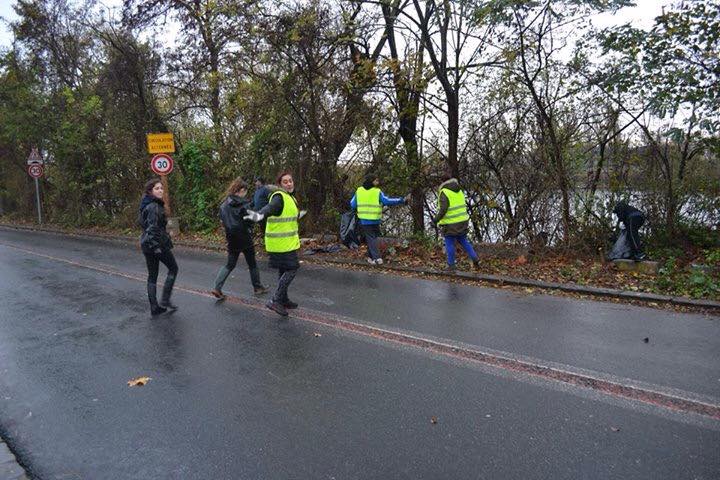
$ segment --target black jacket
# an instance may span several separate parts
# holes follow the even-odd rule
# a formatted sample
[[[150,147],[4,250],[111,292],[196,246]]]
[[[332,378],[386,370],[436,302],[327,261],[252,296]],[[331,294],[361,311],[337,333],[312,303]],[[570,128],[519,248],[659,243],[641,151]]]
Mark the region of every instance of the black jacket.
[[[280,216],[284,208],[284,201],[282,195],[277,195],[273,197],[272,196],[276,191],[280,191],[282,189],[274,185],[266,185],[268,192],[268,198],[272,197],[271,201],[268,202],[263,208],[258,211],[261,213],[267,218],[269,216]],[[294,192],[289,195],[294,196]]]
[[[148,254],[152,253],[159,254],[171,250],[173,246],[171,239],[166,230],[167,221],[164,208],[164,202],[161,200],[149,195],[145,195],[142,200],[139,211],[138,222],[143,230],[140,239],[141,248],[143,252]]]
[[[220,211],[219,215],[224,227],[229,250],[235,250],[240,251],[253,246],[252,231],[253,226],[251,222],[244,220],[243,217],[247,214],[247,210],[253,205],[251,200],[230,194],[223,202],[220,207]]]
[[[631,206],[624,202],[620,202],[613,208],[613,213],[618,217],[618,221],[623,223],[627,226],[630,215],[635,214],[640,214],[644,217],[641,211],[636,208]]]
[[[460,235],[467,234],[468,228],[468,220],[464,220],[456,223],[441,225],[441,228],[443,235]],[[438,211],[432,220],[434,224],[437,224],[445,215],[449,207],[449,201],[446,195],[442,194],[439,194],[439,207]],[[458,182],[454,177],[440,184],[439,190],[446,188],[454,192],[460,192],[460,187]]]

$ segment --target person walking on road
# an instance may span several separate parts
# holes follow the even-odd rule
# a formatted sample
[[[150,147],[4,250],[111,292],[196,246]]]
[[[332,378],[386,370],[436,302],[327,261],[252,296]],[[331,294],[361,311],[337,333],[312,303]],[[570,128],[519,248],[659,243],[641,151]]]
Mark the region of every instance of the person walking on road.
[[[386,197],[379,187],[380,182],[378,176],[373,174],[367,174],[361,187],[357,188],[356,192],[350,202],[351,209],[356,210],[367,245],[367,259],[368,263],[376,265],[383,265],[383,260],[380,254],[378,246],[378,238],[380,235],[380,228],[383,206],[389,206],[402,205],[407,203],[409,196],[396,198]]]
[[[294,195],[295,189],[292,173],[288,171],[282,171],[277,178],[277,182],[280,188],[271,193],[269,203],[259,211],[248,210],[248,214],[243,218],[256,222],[267,220],[265,235],[265,248],[269,255],[269,263],[271,268],[278,269],[279,277],[277,289],[272,298],[265,306],[282,316],[288,316],[287,310],[297,308],[298,304],[290,300],[288,296],[288,290],[299,269],[298,251],[300,247],[299,228],[298,220],[304,216],[306,212],[298,209],[298,204]]]
[[[176,310],[177,306],[171,303],[170,299],[178,271],[178,267],[172,252],[173,245],[170,237],[166,229],[167,221],[164,208],[163,196],[164,190],[160,179],[156,178],[146,182],[143,196],[140,204],[138,221],[143,230],[140,239],[140,245],[145,258],[148,271],[147,286],[147,293],[151,308],[151,315],[155,316],[170,310]],[[167,267],[168,271],[162,293],[161,302],[157,301],[157,282],[160,261]]]
[[[263,207],[267,205],[269,200],[269,195],[272,193],[270,188],[266,185],[263,177],[257,176],[255,179],[255,192],[253,196],[252,208],[251,209],[255,211],[260,211]],[[265,229],[266,221],[264,220],[259,223],[261,229],[261,233],[264,233]]]
[[[438,199],[438,211],[431,221],[436,225],[440,226],[445,242],[448,270],[456,271],[456,253],[455,246],[456,242],[460,244],[471,259],[476,269],[479,268],[479,258],[467,238],[469,219],[465,197],[456,179],[447,174],[439,188]]]
[[[639,230],[645,222],[645,216],[641,211],[625,202],[620,201],[614,208],[613,213],[618,217],[618,227],[621,223],[627,232],[631,254],[631,258],[636,261],[642,261],[648,258],[642,249],[639,233]]]
[[[225,231],[227,247],[227,260],[225,265],[221,267],[216,277],[213,289],[210,293],[217,298],[222,300],[226,298],[222,291],[225,281],[236,266],[240,253],[242,253],[248,266],[251,280],[255,295],[261,295],[269,290],[261,283],[259,269],[256,261],[252,230],[253,224],[243,219],[251,205],[251,201],[247,198],[248,184],[239,177],[230,183],[225,194],[225,198],[220,207],[220,217]]]

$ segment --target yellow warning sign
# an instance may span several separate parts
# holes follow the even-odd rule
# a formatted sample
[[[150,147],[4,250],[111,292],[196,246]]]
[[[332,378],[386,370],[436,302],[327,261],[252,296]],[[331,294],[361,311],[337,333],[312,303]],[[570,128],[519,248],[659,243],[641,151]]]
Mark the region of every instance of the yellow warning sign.
[[[147,136],[148,153],[152,154],[159,153],[175,153],[175,147],[173,133],[149,133]]]

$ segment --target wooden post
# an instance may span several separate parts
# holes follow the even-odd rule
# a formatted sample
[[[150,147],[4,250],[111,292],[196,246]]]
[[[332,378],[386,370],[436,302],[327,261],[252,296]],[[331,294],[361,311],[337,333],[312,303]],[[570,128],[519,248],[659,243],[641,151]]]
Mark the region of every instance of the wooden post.
[[[172,217],[172,211],[170,201],[169,187],[167,177],[167,175],[160,175],[162,186],[163,186],[164,194],[163,200],[165,205],[165,211],[167,217]]]

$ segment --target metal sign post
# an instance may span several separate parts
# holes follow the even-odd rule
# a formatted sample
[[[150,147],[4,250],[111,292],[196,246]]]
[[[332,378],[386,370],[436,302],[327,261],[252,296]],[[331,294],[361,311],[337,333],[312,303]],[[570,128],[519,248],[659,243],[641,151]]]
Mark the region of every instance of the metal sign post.
[[[41,207],[39,189],[39,184],[37,176],[36,178],[35,176],[34,180],[36,192],[36,201],[38,217],[38,223],[42,225],[42,218]]]
[[[37,148],[32,148],[32,149],[27,162],[28,166],[27,170],[29,175],[34,179],[36,194],[36,205],[38,217],[38,223],[42,225],[42,216],[39,189],[39,183],[38,179],[44,174],[44,164]]]
[[[164,194],[164,199],[166,213],[168,217],[172,217],[172,212],[169,191],[169,186],[167,178],[167,175],[172,172],[174,165],[173,158],[163,152],[152,157],[150,165],[153,172],[159,175],[163,186]]]

